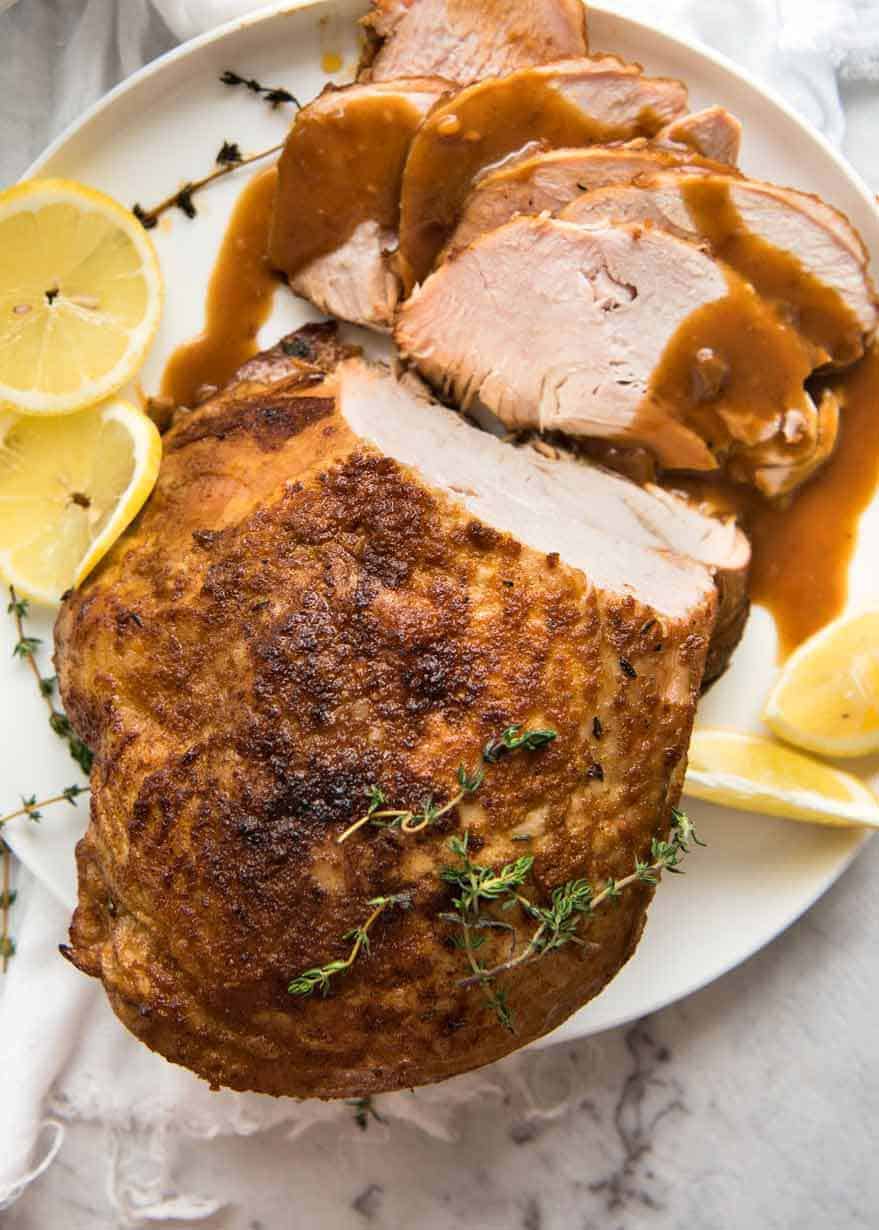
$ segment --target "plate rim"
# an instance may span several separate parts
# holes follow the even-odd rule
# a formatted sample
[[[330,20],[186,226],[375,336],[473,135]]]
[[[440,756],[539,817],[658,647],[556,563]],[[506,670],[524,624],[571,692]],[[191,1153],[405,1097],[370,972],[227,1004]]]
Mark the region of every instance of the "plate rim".
[[[838,147],[790,106],[776,91],[721,52],[701,42],[667,29],[662,24],[652,25],[600,4],[588,3],[588,11],[628,29],[634,38],[640,33],[667,45],[670,50],[681,50],[745,85],[770,107],[780,111],[812,144],[817,146],[860,197],[879,228],[879,202],[861,175]],[[18,182],[37,177],[44,166],[97,117],[110,110],[116,102],[175,63],[245,30],[306,9],[331,8],[337,0],[276,0],[174,46],[114,86],[66,126],[22,173]],[[656,994],[635,1014],[624,1011],[592,1029],[586,1019],[578,1029],[574,1024],[583,1008],[551,1032],[523,1049],[537,1049],[595,1035],[640,1019],[676,1003],[705,988],[747,962],[796,924],[845,874],[875,834],[865,829],[861,837],[803,899],[788,920],[755,945],[707,974],[696,976],[670,998]],[[25,852],[22,863],[36,875]],[[14,849],[14,840],[7,839]]]
[[[17,182],[33,177],[69,140],[123,96],[154,75],[163,71],[167,66],[239,31],[306,9],[332,5],[335,0],[276,0],[239,17],[225,22],[168,50],[119,82],[65,127],[24,171]],[[582,0],[587,13],[596,13],[605,18],[685,50],[738,79],[780,111],[829,157],[839,171],[856,189],[879,224],[879,201],[855,167],[827,137],[805,119],[777,92],[730,58],[704,43],[670,31],[659,25],[654,26],[602,5]]]

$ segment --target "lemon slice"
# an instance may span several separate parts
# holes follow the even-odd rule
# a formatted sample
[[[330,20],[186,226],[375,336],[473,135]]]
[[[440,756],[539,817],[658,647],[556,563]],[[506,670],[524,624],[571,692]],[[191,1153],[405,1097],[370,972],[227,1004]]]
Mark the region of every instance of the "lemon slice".
[[[113,198],[68,180],[47,179],[26,182],[0,194],[0,403],[26,414],[60,414],[78,410],[114,394],[138,370],[159,323],[163,296],[161,276],[152,243],[138,220]]]
[[[859,756],[879,751],[879,607],[842,616],[805,642],[788,660],[768,698],[763,719],[776,735],[797,746],[827,756]]]
[[[73,415],[56,417],[21,416],[10,411],[0,412],[0,572],[23,596],[51,604],[88,574],[139,511],[156,482],[162,450],[160,434],[149,418],[129,403],[116,399]]]
[[[865,784],[855,777],[764,738],[732,731],[703,729],[695,732],[691,743],[684,792],[691,796],[740,810],[829,825],[879,827],[879,802]]]

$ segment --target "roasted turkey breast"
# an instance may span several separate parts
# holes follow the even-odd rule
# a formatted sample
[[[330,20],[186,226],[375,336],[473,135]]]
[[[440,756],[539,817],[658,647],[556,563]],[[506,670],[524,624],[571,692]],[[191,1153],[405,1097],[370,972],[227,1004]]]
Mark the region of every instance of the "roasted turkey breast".
[[[631,182],[662,171],[683,169],[691,174],[701,174],[717,168],[717,164],[700,158],[686,149],[666,147],[641,139],[626,143],[546,150],[507,160],[502,166],[479,177],[468,195],[443,255],[448,256],[467,246],[480,236],[517,216],[559,211],[586,192]]]
[[[657,141],[683,145],[695,153],[710,159],[733,166],[738,162],[742,132],[741,121],[722,106],[715,105],[682,116],[670,123],[657,134]]]
[[[579,224],[600,225],[610,222],[649,222],[704,245],[743,277],[811,342],[815,348],[814,367],[827,362],[844,365],[862,356],[865,339],[877,325],[877,295],[867,268],[867,255],[859,236],[844,215],[810,194],[748,178],[715,173],[700,175],[662,172],[639,179],[637,183],[578,194],[558,215]]]
[[[95,752],[90,829],[78,848],[80,898],[66,955],[84,971],[102,979],[116,1013],[145,1043],[217,1085],[299,1096],[359,1095],[434,1081],[490,1061],[554,1027],[601,989],[634,951],[652,889],[634,883],[616,905],[583,920],[580,940],[497,978],[518,1032],[511,1034],[467,974],[443,869],[457,860],[448,840],[467,831],[472,857],[488,868],[533,856],[523,894],[538,904],[571,878],[622,878],[666,830],[680,790],[692,720],[717,606],[715,585],[703,564],[596,528],[541,477],[528,489],[520,481],[535,456],[477,431],[388,371],[336,353],[323,332],[311,329],[245,367],[229,388],[171,429],[157,489],[139,518],[60,612],[55,639],[61,694],[75,728]],[[370,787],[402,808],[454,798],[459,766],[476,766],[486,742],[518,723],[555,732],[554,741],[489,765],[479,792],[416,835],[366,824],[340,845],[338,838],[365,810]],[[332,977],[326,996],[289,993],[301,972],[350,957],[352,938],[368,922],[370,943]],[[498,961],[533,934],[534,921],[519,907],[500,917],[507,929],[486,931],[485,954]]]
[[[396,329],[397,344],[430,382],[464,406],[484,405],[513,429],[534,428],[646,447],[668,470],[726,470],[736,479],[753,483],[768,496],[780,495],[802,482],[825,459],[836,435],[837,405],[830,392],[813,401],[805,382],[828,355],[816,342],[856,349],[873,313],[865,274],[852,253],[847,258],[852,277],[837,284],[851,295],[848,303],[829,280],[817,286],[814,311],[789,318],[771,296],[764,295],[709,248],[651,224],[596,221],[592,224],[540,217],[519,218],[485,235],[439,267],[400,309]],[[776,283],[781,294],[812,293],[815,279],[784,252],[773,266],[767,242],[756,238],[766,266],[758,272],[768,287],[782,263],[794,276]],[[604,189],[610,197],[639,189]]]
[[[645,76],[638,64],[626,63],[614,56],[599,56],[523,69],[499,78],[483,80],[440,101],[430,112],[413,139],[404,170],[400,206],[400,268],[407,290],[426,277],[453,230],[477,175],[528,146],[569,147],[652,136],[686,110],[687,90],[679,81]]]
[[[377,81],[409,76],[439,76],[461,84],[538,64],[587,54],[586,6],[579,0],[375,0],[369,14],[361,20],[369,40],[359,76]]]
[[[389,253],[396,249],[402,173],[411,140],[425,114],[450,84],[433,78],[409,78],[328,89],[297,113],[279,162],[269,253],[273,265],[287,275],[291,288],[326,313],[385,331],[391,326],[401,286],[389,263]]]

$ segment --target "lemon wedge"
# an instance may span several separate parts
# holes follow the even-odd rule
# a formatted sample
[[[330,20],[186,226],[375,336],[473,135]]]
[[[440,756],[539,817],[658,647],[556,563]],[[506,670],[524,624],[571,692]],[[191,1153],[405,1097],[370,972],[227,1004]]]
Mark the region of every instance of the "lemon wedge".
[[[120,204],[104,194],[69,180],[50,179],[29,181],[0,193],[0,403],[26,414],[61,414],[78,410],[114,394],[139,368],[159,323],[163,298],[161,275],[152,243],[138,220]]]
[[[10,411],[0,412],[0,573],[24,596],[39,602],[56,603],[66,589],[78,584],[90,572],[139,511],[156,482],[162,452],[161,439],[153,422],[130,403],[116,399],[74,414],[55,417],[22,416]]]
[[[689,749],[689,761],[684,789],[685,794],[739,810],[768,814],[794,820],[837,826],[865,826],[879,828],[879,802],[867,786],[856,777],[821,763],[768,739],[733,731],[703,729],[695,732]]]
[[[792,744],[826,756],[859,756],[879,751],[879,606],[843,616],[828,625],[798,648],[785,665],[766,703],[763,719],[776,735]]]

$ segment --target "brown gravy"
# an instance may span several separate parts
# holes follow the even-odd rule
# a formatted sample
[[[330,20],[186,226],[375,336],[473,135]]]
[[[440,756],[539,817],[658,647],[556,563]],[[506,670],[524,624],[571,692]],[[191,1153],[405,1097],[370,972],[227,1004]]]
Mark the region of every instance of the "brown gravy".
[[[257,334],[270,313],[274,292],[280,281],[272,271],[267,258],[268,238],[277,175],[274,166],[254,177],[243,190],[234,208],[210,279],[205,306],[205,328],[198,337],[177,347],[166,364],[161,391],[178,405],[194,406],[199,400],[197,395],[202,386],[222,387],[243,362],[257,352]]]
[[[529,69],[474,84],[433,109],[412,142],[403,180],[400,220],[400,271],[408,288],[425,277],[450,236],[475,176],[511,154],[539,141],[547,149],[629,139],[639,135],[653,136],[669,118],[646,107],[636,118],[619,123],[603,123],[567,100],[548,74]]]
[[[339,248],[363,222],[374,221],[381,229],[397,232],[403,168],[412,138],[433,95],[426,82],[423,93],[405,94],[399,89],[382,92],[378,86],[360,96],[350,95],[334,109],[323,104],[323,98],[301,112],[291,130],[279,163],[278,190],[270,244],[273,265],[292,277],[312,261]]]
[[[670,467],[711,469],[738,454],[738,477],[748,480],[764,458],[766,445],[774,438],[788,410],[807,411],[804,384],[813,367],[810,349],[795,330],[786,325],[738,276],[730,274],[726,297],[707,303],[687,316],[671,337],[651,377],[642,417],[650,430],[644,441]],[[693,457],[683,457],[679,442],[666,457],[656,446],[661,439],[662,421],[679,420],[706,444],[708,450],[701,464]],[[806,436],[800,444],[784,445],[784,453],[794,463],[799,451],[810,452],[814,442]]]
[[[653,376],[645,407],[645,423],[657,420],[656,407],[690,427],[737,480],[793,487],[821,457],[829,419],[819,419],[805,395],[804,383],[812,370],[829,359],[849,363],[861,353],[861,328],[854,314],[833,288],[813,276],[793,255],[776,247],[746,227],[732,197],[736,182],[722,176],[696,176],[680,179],[680,190],[695,228],[732,272],[728,297],[694,311],[673,335]]]
[[[818,473],[791,497],[788,506],[774,505],[749,488],[707,479],[680,480],[669,477],[666,486],[681,489],[723,511],[735,512],[752,543],[751,595],[755,602],[769,609],[776,623],[782,654],[786,654],[841,612],[846,602],[848,570],[856,539],[859,519],[879,486],[879,347],[874,346],[853,369],[829,382],[842,401],[841,426],[834,454]]]
[[[757,292],[814,345],[818,353],[814,366],[829,359],[839,363],[851,362],[861,354],[861,328],[854,314],[834,289],[812,275],[793,254],[773,245],[746,227],[733,199],[734,182],[719,176],[701,176],[682,180],[682,195],[695,228],[709,243],[713,253],[753,285]]]

